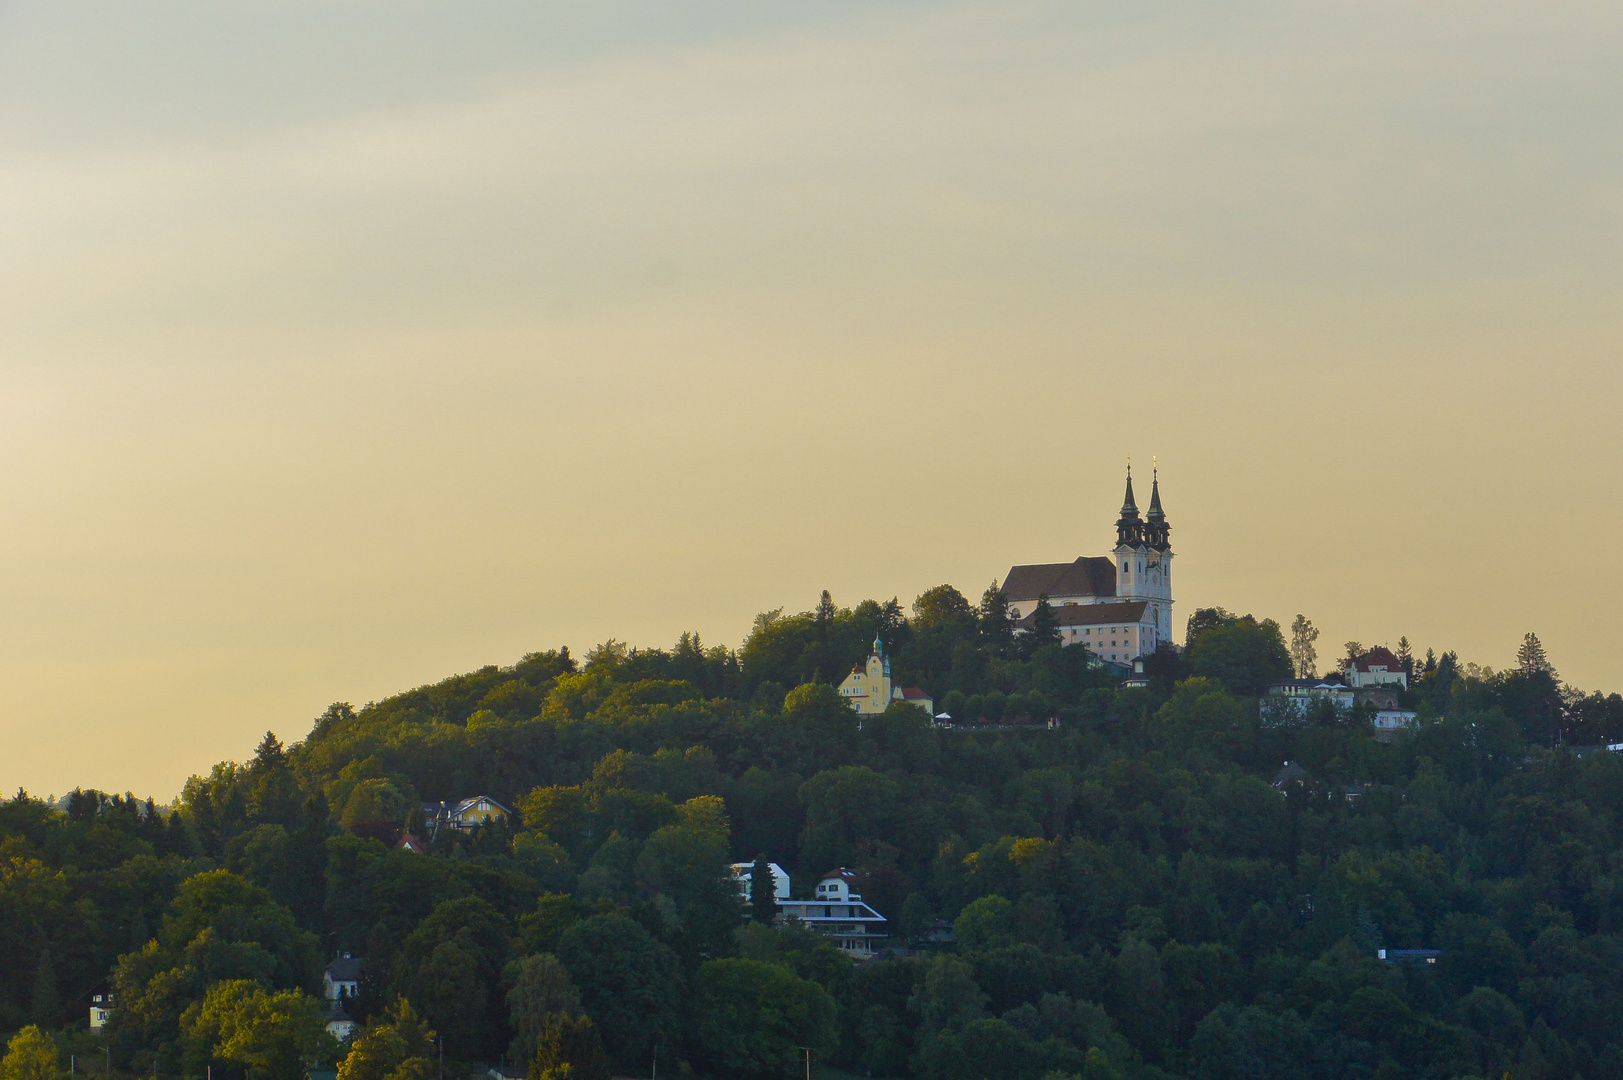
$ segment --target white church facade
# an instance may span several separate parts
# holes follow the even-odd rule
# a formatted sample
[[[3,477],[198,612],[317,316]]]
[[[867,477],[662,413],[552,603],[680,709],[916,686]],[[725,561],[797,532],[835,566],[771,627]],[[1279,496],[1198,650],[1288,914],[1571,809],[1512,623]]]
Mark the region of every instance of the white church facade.
[[[1118,539],[1112,557],[1080,557],[1069,563],[1014,565],[1000,587],[1019,631],[1032,629],[1039,599],[1047,598],[1063,645],[1081,644],[1102,660],[1124,665],[1173,641],[1170,527],[1161,504],[1157,475],[1152,478],[1151,504],[1142,519],[1136,504],[1129,467],[1124,501],[1116,526]]]

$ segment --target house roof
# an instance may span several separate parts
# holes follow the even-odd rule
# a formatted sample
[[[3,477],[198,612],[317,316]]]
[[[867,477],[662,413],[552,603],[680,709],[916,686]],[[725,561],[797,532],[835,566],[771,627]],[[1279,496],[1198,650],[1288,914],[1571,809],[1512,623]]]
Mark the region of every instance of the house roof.
[[[835,879],[844,881],[848,883],[852,883],[856,881],[856,875],[854,871],[849,868],[842,867],[830,871],[819,878],[819,883],[826,881]]]
[[[931,695],[919,688],[915,687],[907,687],[902,689],[902,695],[905,700],[931,700]]]
[[[1033,600],[1045,595],[1050,598],[1070,596],[1090,596],[1109,597],[1115,595],[1116,566],[1108,557],[1080,557],[1070,563],[1017,565],[1012,567],[1000,589],[1010,601]]]
[[[1136,623],[1141,620],[1147,607],[1143,601],[1113,603],[1065,605],[1051,607],[1055,625],[1061,627],[1102,625],[1108,623]],[[1035,623],[1035,611],[1018,620],[1016,625],[1023,628],[1031,628]]]
[[[360,977],[362,962],[359,958],[344,956],[335,959],[326,966],[326,974],[333,982],[345,982],[358,981]]]
[[[1311,783],[1313,779],[1310,773],[1298,763],[1293,761],[1286,763],[1273,781],[1271,787],[1282,788],[1289,783],[1294,782]]]
[[[477,795],[461,800],[457,805],[456,810],[459,814],[465,812],[480,801],[486,801],[504,813],[510,813],[507,807],[487,795]]]
[[[430,848],[411,832],[406,832],[397,846],[400,850],[408,850],[418,854],[428,854]]]
[[[1383,667],[1388,671],[1402,671],[1402,664],[1396,656],[1384,647],[1377,646],[1349,660],[1350,666],[1359,671],[1367,672],[1377,667]]]

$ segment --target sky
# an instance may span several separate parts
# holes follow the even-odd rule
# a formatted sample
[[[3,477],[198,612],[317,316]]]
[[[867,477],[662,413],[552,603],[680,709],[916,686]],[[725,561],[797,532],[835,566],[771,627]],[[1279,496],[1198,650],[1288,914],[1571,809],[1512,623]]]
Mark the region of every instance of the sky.
[[[363,702],[537,650],[618,640],[667,647],[684,630],[736,647],[758,611],[913,596],[946,581],[974,599],[1011,565],[1107,553],[1129,456],[1140,478],[1158,458],[1173,538],[1178,621],[1201,605],[1316,623],[1324,659],[1346,642],[1412,643],[1499,668],[1537,631],[1562,678],[1585,690],[1620,690],[1623,337],[1623,6],[1596,2],[1300,2],[698,3],[373,0],[0,0],[0,789],[59,794],[77,785],[167,798],[220,759],[244,760],[265,730],[295,741],[331,701]]]

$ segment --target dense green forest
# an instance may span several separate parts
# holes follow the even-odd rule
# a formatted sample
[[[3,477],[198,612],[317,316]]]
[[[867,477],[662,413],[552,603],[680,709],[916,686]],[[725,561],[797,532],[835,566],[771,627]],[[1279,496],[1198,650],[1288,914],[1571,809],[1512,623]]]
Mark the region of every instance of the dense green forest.
[[[1056,642],[1050,622],[1017,636],[994,589],[977,606],[946,585],[916,600],[761,614],[742,649],[706,648],[691,634],[666,651],[603,643],[578,661],[565,649],[528,655],[358,708],[335,703],[291,746],[268,734],[250,759],[192,778],[172,807],[81,789],[61,809],[21,791],[0,809],[0,1029],[14,1032],[2,1075],[45,1077],[75,1054],[78,1070],[146,1076],[299,1077],[305,1068],[338,1068],[341,1080],[472,1076],[497,1063],[561,1080],[676,1073],[745,1079],[800,1075],[806,1065],[865,1076],[966,1080],[1068,1078],[1623,1077],[1623,756],[1575,748],[1623,739],[1623,698],[1573,692],[1529,636],[1515,669],[1494,673],[1444,654],[1411,658],[1418,728],[1389,744],[1375,740],[1368,711],[1322,708],[1284,720],[1257,704],[1265,683],[1291,674],[1292,654],[1277,624],[1212,608],[1195,614],[1185,646],[1150,658],[1148,687],[1120,688],[1121,673]],[[811,930],[777,924],[739,898],[726,866],[762,856],[789,868],[800,896],[829,868],[852,867],[868,901],[888,918],[892,954],[856,964]],[[904,682],[925,687],[961,723],[946,728],[908,704],[860,723],[833,688],[878,636]],[[423,830],[421,803],[487,793],[518,812],[503,823],[438,838],[427,856],[397,848],[402,832]],[[342,1046],[325,1034],[319,997],[323,964],[343,951],[364,959],[356,1038]],[[112,992],[116,1007],[104,1038],[86,1030],[89,995]],[[1441,950],[1435,964],[1379,961],[1381,948]],[[1272,784],[1287,760],[1306,770]]]

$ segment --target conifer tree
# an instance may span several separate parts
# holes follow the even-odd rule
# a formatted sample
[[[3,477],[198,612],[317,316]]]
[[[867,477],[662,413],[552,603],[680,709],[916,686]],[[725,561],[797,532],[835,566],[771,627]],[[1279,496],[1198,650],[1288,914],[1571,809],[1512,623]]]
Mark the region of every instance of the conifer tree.
[[[1046,595],[1042,595],[1038,599],[1033,615],[1033,627],[1029,634],[1028,651],[1033,652],[1047,644],[1057,644],[1061,639],[1053,611]]]
[[[1524,674],[1544,673],[1554,677],[1555,672],[1536,633],[1529,632],[1525,636],[1517,655],[1518,668]]]
[[[754,921],[769,925],[774,921],[777,913],[775,890],[776,882],[768,858],[763,852],[756,856],[751,870],[750,893],[751,914]]]
[[[995,580],[983,594],[977,611],[981,640],[985,646],[1000,653],[1006,651],[1013,638],[1013,629],[1006,595],[999,588]]]
[[[32,1012],[36,1022],[47,1027],[55,1026],[61,1010],[61,1006],[54,966],[48,948],[41,948],[32,990]]]

